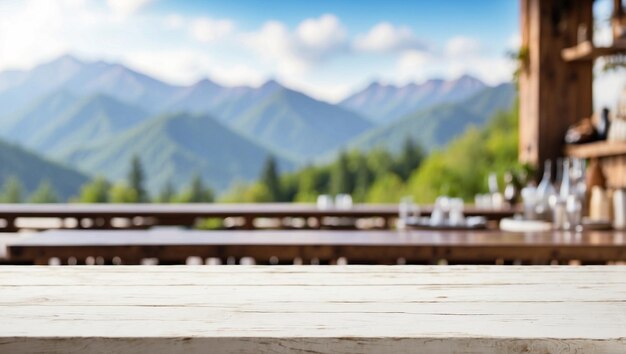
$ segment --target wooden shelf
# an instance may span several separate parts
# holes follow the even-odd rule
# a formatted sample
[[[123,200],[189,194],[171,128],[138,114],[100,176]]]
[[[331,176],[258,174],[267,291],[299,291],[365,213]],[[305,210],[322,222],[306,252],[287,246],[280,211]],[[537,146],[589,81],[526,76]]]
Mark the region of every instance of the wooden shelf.
[[[577,145],[566,145],[565,150],[565,154],[570,157],[585,158],[591,158],[615,156],[626,155],[626,142],[613,142],[601,141],[592,143]]]
[[[573,47],[563,49],[561,52],[562,59],[569,62],[594,60],[599,57],[621,54],[626,54],[626,43],[621,42],[608,47],[594,47],[591,41],[585,41]]]

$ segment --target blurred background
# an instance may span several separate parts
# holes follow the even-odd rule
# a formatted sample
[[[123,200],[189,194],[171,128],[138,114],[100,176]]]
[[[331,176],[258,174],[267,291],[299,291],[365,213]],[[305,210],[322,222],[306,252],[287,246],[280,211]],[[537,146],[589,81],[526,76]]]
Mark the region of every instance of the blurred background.
[[[518,161],[518,120],[516,75],[523,55],[520,34],[520,4],[516,1],[396,1],[244,1],[96,0],[12,1],[0,1],[0,200],[7,203],[84,202],[315,202],[319,195],[349,194],[356,203],[396,202],[408,194],[420,203],[431,203],[441,194],[473,201],[476,194],[489,192],[488,176],[493,173],[503,187],[505,174],[522,186],[534,170]],[[594,109],[616,106],[626,77],[624,69],[598,60],[594,68]],[[595,43],[611,43],[611,0],[594,1]]]

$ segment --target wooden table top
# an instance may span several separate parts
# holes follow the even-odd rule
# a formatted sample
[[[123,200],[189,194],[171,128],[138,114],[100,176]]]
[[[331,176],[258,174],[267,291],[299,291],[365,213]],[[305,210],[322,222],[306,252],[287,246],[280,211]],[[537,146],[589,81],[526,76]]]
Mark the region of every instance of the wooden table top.
[[[371,231],[307,230],[231,230],[209,231],[174,229],[156,229],[152,230],[52,230],[34,234],[9,243],[10,246],[108,246],[141,245],[151,246],[166,245],[277,245],[334,245],[357,246],[402,246],[459,245],[480,247],[514,245],[538,246],[555,245],[588,247],[601,246],[619,246],[626,247],[626,231],[592,231],[580,233],[557,231],[552,232],[524,233],[504,232],[496,230],[486,231],[375,230]]]
[[[353,266],[213,267],[207,266],[135,267],[25,267],[5,266],[0,273],[0,353],[38,352],[65,353],[78,350],[82,353],[290,353],[295,352],[326,353],[626,353],[626,267],[509,267],[487,266]]]
[[[467,231],[463,232],[411,230],[403,231],[337,231],[315,230],[215,231],[200,231],[167,229],[145,231],[127,230],[110,231],[90,230],[57,230],[38,233],[7,243],[9,261],[48,264],[48,260],[55,257],[65,260],[73,257],[81,261],[89,257],[102,257],[106,263],[118,256],[126,264],[135,264],[146,258],[156,258],[165,262],[184,263],[187,257],[216,258],[224,259],[250,257],[262,263],[276,256],[288,263],[297,258],[312,262],[317,259],[323,262],[333,262],[341,257],[357,263],[392,264],[402,258],[411,263],[432,263],[443,259],[456,264],[494,264],[500,260],[508,262],[519,261],[534,264],[545,264],[555,260],[562,262],[573,260],[583,261],[587,264],[603,264],[616,261],[626,261],[626,232],[587,232],[580,234],[566,232],[516,233],[493,231]]]

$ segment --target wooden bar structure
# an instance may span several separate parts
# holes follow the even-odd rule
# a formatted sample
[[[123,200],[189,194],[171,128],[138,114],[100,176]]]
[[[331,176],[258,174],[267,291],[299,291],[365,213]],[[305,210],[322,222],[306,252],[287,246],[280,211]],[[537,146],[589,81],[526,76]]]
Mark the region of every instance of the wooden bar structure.
[[[9,262],[47,265],[52,258],[57,258],[61,264],[89,264],[86,259],[100,259],[100,264],[139,264],[143,258],[154,258],[165,264],[185,264],[188,257],[217,258],[225,265],[230,257],[237,264],[242,258],[252,258],[259,264],[270,264],[272,259],[283,264],[293,264],[296,258],[306,265],[314,261],[323,264],[335,264],[340,257],[352,264],[397,264],[400,258],[406,263],[437,264],[444,260],[450,264],[549,264],[555,262],[566,265],[573,260],[583,264],[606,264],[610,262],[626,262],[626,232],[587,232],[580,234],[565,232],[523,233],[509,233],[498,231],[328,231],[321,230],[299,231],[274,230],[254,231],[129,230],[117,231],[56,230],[39,233],[7,243],[8,257]]]
[[[0,219],[6,220],[4,227],[0,227],[0,232],[16,232],[19,228],[15,221],[19,219],[38,218],[55,218],[62,222],[58,228],[64,228],[63,222],[71,218],[77,225],[73,228],[106,229],[114,228],[112,221],[116,218],[128,219],[131,224],[126,228],[146,228],[154,226],[177,226],[192,227],[200,218],[240,218],[243,222],[240,228],[255,229],[255,219],[263,218],[278,219],[288,218],[315,219],[319,229],[323,228],[327,218],[380,219],[381,228],[393,228],[393,222],[398,216],[399,208],[397,204],[358,204],[348,209],[319,209],[313,204],[281,203],[259,203],[255,204],[0,204]],[[512,209],[494,210],[466,208],[465,214],[469,216],[481,215],[496,221],[513,215],[516,210]],[[423,207],[422,214],[429,215],[431,207]],[[83,225],[84,220],[89,221],[89,228]]]
[[[613,44],[607,47],[596,47],[593,42],[593,0],[521,0],[521,37],[519,86],[520,140],[519,151],[520,161],[529,163],[536,166],[541,170],[541,162],[547,159],[554,159],[563,156],[596,159],[600,161],[609,188],[626,188],[626,150],[621,143],[601,142],[577,146],[564,146],[565,132],[569,126],[593,114],[592,90],[594,61],[599,58],[626,54],[626,42],[614,40]],[[621,0],[613,0],[613,17],[623,16],[623,5]]]
[[[560,0],[521,0],[521,28],[522,50],[519,80],[520,102],[520,160],[536,165],[547,159],[554,159],[562,155],[563,141],[567,127],[584,117],[589,117],[593,112],[592,97],[592,78],[593,60],[579,60],[569,61],[562,56],[562,50],[578,45],[578,34],[579,26],[586,26],[588,39],[593,37],[593,14],[592,10],[593,0],[564,1]]]
[[[294,352],[327,354],[370,353],[513,353],[610,354],[626,352],[626,267],[560,267],[432,266],[246,267],[8,267],[0,272],[0,352],[5,353],[185,353],[257,354]]]

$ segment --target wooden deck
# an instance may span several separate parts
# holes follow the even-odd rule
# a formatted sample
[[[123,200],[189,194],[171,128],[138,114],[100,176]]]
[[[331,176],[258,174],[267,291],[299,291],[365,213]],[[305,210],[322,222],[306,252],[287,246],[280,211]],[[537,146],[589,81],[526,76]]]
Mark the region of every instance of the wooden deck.
[[[0,273],[0,352],[5,353],[189,353],[423,353],[604,353],[626,353],[626,267],[556,267],[438,266],[248,267],[175,267],[4,267]]]
[[[396,264],[400,258],[409,263],[433,264],[445,259],[450,264],[548,264],[552,262],[567,263],[573,259],[586,264],[603,264],[616,261],[626,261],[626,232],[587,232],[580,234],[565,232],[525,233],[510,233],[498,231],[453,232],[419,231],[344,231],[304,230],[296,231],[278,230],[256,231],[127,230],[119,231],[84,230],[57,230],[33,234],[8,244],[9,261],[48,264],[49,258],[58,257],[63,264],[73,257],[78,264],[85,263],[85,259],[100,257],[102,263],[109,264],[117,257],[123,264],[139,264],[143,258],[155,258],[164,264],[184,263],[188,257],[217,258],[226,263],[229,258],[236,262],[245,257],[253,258],[259,264],[269,263],[271,259],[284,264],[293,264],[295,258],[305,263],[317,262],[334,264],[341,257],[352,263],[379,264]]]

